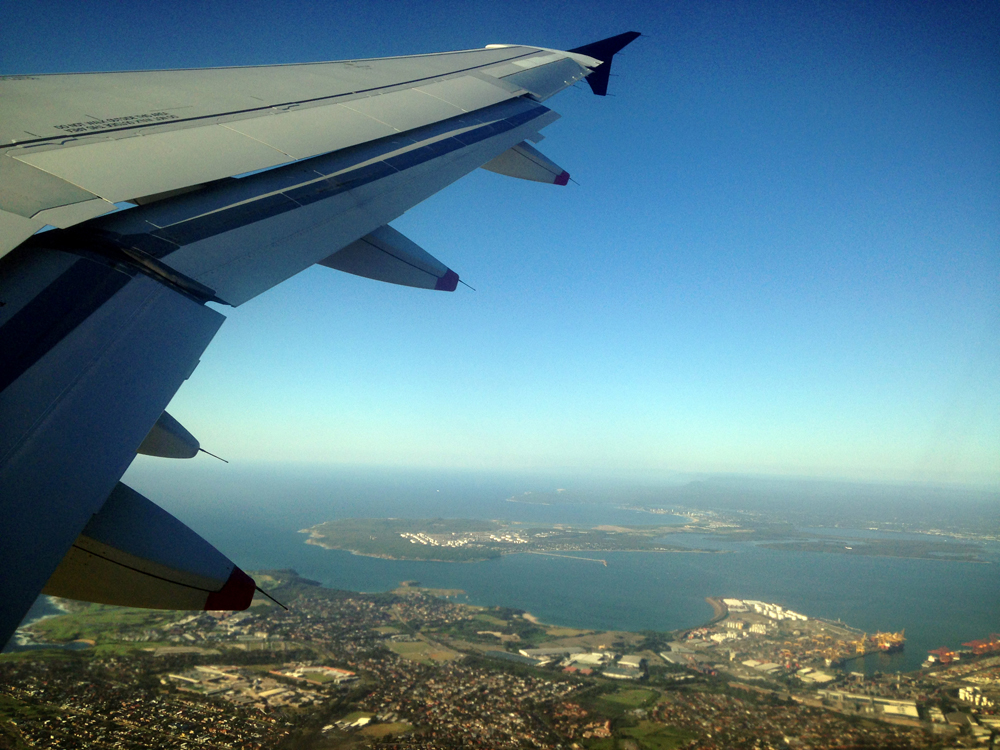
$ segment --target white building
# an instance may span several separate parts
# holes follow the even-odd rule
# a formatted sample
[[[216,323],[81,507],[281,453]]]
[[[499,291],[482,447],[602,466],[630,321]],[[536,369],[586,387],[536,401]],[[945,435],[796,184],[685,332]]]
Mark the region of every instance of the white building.
[[[573,654],[572,657],[574,663],[583,665],[598,666],[603,664],[608,661],[610,657],[608,653],[592,652],[591,653]]]
[[[982,694],[980,688],[976,687],[959,687],[958,696],[960,700],[966,701],[980,707],[992,707],[994,702]]]
[[[645,658],[640,655],[634,654],[628,654],[623,656],[622,656],[618,663],[619,667],[622,667],[634,669],[642,669],[645,661]]]
[[[744,604],[755,612],[774,620],[784,620],[807,621],[808,617],[799,613],[789,610],[785,610],[779,605],[753,600],[745,600]]]

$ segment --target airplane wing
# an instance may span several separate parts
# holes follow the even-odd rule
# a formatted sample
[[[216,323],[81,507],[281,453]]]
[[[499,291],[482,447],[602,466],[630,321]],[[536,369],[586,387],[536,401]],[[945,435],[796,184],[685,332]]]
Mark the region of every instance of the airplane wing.
[[[90,601],[161,608],[246,608],[254,595],[254,581],[179,521],[118,481],[137,452],[164,457],[189,458],[199,451],[197,440],[164,411],[225,318],[205,302],[237,306],[314,264],[392,283],[434,290],[454,291],[459,275],[388,225],[394,218],[476,168],[563,186],[569,175],[530,145],[558,115],[541,103],[581,79],[604,96],[613,55],[640,35],[630,32],[569,51],[513,45],[418,56],[295,65],[162,71],[0,77],[0,507],[6,528],[0,554],[0,644],[7,641],[40,591]]]

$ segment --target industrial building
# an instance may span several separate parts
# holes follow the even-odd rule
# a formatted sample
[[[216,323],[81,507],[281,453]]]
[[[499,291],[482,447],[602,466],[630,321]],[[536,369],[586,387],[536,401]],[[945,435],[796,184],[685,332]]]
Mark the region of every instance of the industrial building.
[[[586,653],[582,647],[571,647],[540,648],[534,649],[520,649],[519,652],[522,656],[535,659],[548,659]]]
[[[636,654],[626,654],[619,659],[618,666],[621,667],[641,670],[645,668],[646,664],[646,659],[640,655]]]
[[[916,702],[912,700],[897,700],[874,696],[856,694],[835,690],[817,690],[818,695],[832,702],[843,705],[852,705],[856,711],[873,714],[877,713],[915,718],[919,718]]]

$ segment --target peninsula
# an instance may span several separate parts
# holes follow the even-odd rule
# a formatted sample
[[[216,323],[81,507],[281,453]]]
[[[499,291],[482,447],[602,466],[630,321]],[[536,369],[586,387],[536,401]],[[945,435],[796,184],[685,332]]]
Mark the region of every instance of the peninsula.
[[[667,527],[651,526],[624,527],[620,526],[575,527],[562,524],[546,526],[512,522],[459,519],[342,519],[323,523],[301,531],[309,535],[307,542],[330,549],[348,550],[354,554],[400,560],[463,562],[478,562],[513,553],[534,553],[588,559],[578,554],[614,551],[680,552],[704,552],[708,551],[663,542],[662,537],[671,531]]]

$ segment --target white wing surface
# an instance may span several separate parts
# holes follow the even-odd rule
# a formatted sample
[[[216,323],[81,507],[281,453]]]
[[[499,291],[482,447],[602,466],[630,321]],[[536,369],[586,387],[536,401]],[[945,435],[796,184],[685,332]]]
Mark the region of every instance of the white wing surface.
[[[166,608],[245,608],[253,597],[254,582],[178,521],[118,481],[137,452],[183,458],[197,453],[197,440],[163,411],[224,319],[204,302],[239,305],[315,263],[392,283],[451,292],[459,276],[387,225],[405,211],[479,166],[526,179],[564,185],[568,175],[525,142],[540,140],[539,131],[559,117],[540,102],[583,78],[603,96],[612,55],[639,35],[633,31],[570,52],[503,44],[477,50],[383,59],[260,67],[36,76],[0,76],[0,423],[0,507],[7,531],[0,552],[0,644],[8,639],[39,591],[107,603]]]

